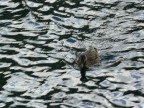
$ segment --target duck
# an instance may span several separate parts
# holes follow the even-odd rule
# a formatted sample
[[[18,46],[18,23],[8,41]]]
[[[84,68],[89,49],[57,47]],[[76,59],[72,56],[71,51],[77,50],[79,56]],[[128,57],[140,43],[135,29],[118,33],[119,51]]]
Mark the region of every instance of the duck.
[[[96,64],[99,64],[100,62],[99,56],[97,48],[90,46],[86,51],[79,54],[79,56],[78,56],[76,61],[78,66],[80,69],[81,78],[79,79],[83,82],[84,82],[88,81],[86,77],[86,70],[90,67]]]

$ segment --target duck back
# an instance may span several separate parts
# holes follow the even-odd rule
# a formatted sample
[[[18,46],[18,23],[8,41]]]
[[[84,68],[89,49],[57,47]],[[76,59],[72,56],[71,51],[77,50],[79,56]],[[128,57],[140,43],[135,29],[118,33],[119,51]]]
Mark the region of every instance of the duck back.
[[[94,65],[99,63],[100,59],[99,61],[99,56],[98,52],[96,48],[91,47],[87,50],[86,51],[85,53],[86,57],[86,67],[90,67]]]
[[[91,47],[83,53],[80,54],[77,59],[76,62],[80,68],[84,67],[85,66],[87,68],[99,63],[100,62],[99,57],[99,55],[97,49],[93,47]]]

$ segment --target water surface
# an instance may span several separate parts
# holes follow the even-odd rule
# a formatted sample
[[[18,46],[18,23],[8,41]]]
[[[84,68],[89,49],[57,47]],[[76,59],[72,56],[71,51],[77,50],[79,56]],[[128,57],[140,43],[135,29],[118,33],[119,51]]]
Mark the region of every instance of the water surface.
[[[5,108],[79,108],[144,108],[144,31],[144,0],[1,0],[0,3],[0,107]],[[88,82],[84,83],[80,82],[80,73],[74,62],[77,53],[82,51],[91,45],[99,49],[101,61],[100,65],[91,68],[87,73]]]

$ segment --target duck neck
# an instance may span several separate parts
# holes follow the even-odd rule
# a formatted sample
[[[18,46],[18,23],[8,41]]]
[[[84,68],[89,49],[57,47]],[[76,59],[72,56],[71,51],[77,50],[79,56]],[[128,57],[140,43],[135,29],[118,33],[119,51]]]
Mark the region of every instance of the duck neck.
[[[80,69],[81,75],[82,80],[84,78],[86,78],[86,68],[84,67]]]

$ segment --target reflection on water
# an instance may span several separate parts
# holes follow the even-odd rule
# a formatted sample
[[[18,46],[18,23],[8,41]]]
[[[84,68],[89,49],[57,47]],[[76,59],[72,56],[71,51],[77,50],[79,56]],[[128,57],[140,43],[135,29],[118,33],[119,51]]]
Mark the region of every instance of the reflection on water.
[[[143,53],[144,45],[144,0],[131,0],[127,1],[121,0],[64,0],[66,1],[58,0],[1,0],[0,3],[0,107],[7,108],[11,107],[18,108],[22,107],[47,108],[67,108],[71,107],[76,108],[115,108],[119,107],[132,108],[144,108],[144,79],[143,81],[144,73],[144,51]],[[73,60],[76,58],[77,53],[83,51],[91,45],[98,48],[100,54],[101,62],[99,66],[92,67],[89,71],[87,71],[88,82],[84,83],[80,82],[80,73]]]

